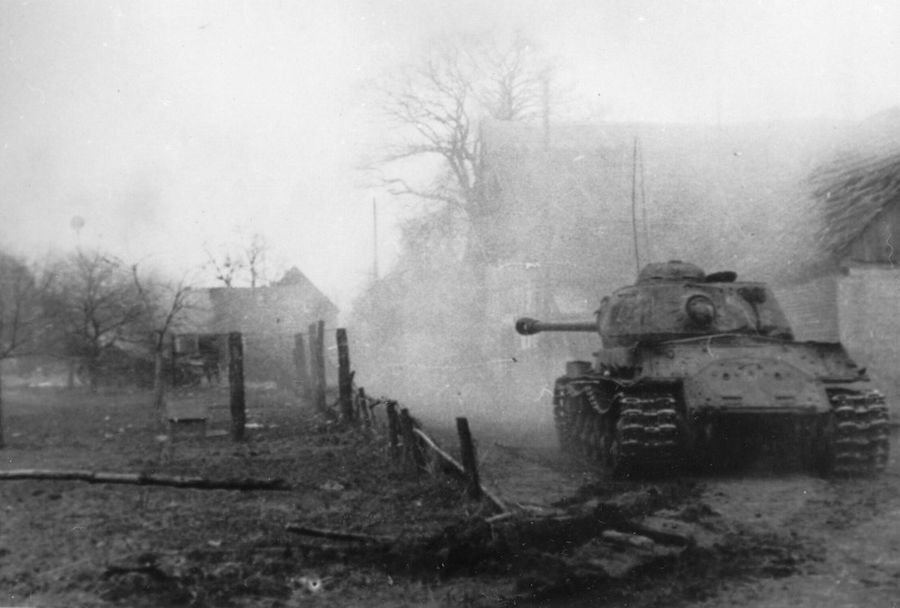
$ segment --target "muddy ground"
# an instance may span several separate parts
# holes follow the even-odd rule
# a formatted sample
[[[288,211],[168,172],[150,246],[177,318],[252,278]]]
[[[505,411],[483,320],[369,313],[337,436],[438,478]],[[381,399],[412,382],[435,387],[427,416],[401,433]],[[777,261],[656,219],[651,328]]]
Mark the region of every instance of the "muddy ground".
[[[473,420],[484,482],[501,496],[514,516],[498,519],[490,502],[469,500],[458,481],[444,474],[431,475],[391,460],[382,434],[339,431],[288,396],[261,390],[248,395],[250,428],[248,441],[235,445],[228,437],[227,393],[213,390],[178,395],[184,402],[204,402],[211,416],[206,429],[168,429],[159,423],[146,393],[91,394],[47,389],[11,392],[4,400],[7,447],[0,455],[1,469],[43,468],[200,475],[217,479],[251,477],[284,479],[291,489],[275,491],[207,490],[35,480],[0,481],[0,605],[23,606],[629,606],[766,606],[900,606],[900,469],[896,455],[883,475],[873,479],[829,481],[764,462],[738,475],[614,482],[596,471],[561,456],[554,448]],[[366,535],[368,541],[319,538],[287,531],[287,524]],[[423,424],[453,452],[452,420],[426,419]]]

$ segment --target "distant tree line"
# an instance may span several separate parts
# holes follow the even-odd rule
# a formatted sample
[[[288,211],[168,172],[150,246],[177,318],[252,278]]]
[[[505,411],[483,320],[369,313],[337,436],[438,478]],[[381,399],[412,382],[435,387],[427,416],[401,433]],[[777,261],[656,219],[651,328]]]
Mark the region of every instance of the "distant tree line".
[[[70,386],[74,385],[77,374],[92,391],[98,388],[104,368],[120,361],[122,345],[133,344],[154,355],[156,362],[152,377],[161,401],[163,336],[177,328],[189,306],[189,285],[184,281],[170,281],[136,264],[129,264],[103,251],[79,249],[67,255],[34,263],[10,253],[0,252],[0,362],[16,359],[34,359],[58,361],[67,365]],[[0,448],[2,444],[2,376],[0,376]]]

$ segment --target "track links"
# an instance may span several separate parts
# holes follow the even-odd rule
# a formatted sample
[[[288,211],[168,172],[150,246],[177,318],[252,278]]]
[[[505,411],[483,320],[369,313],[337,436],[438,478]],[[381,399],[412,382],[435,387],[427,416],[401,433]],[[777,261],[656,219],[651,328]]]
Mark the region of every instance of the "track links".
[[[681,457],[681,445],[675,399],[669,395],[641,397],[619,396],[620,414],[617,424],[619,465],[626,470],[674,462]]]
[[[829,395],[834,418],[834,428],[833,451],[834,455],[833,474],[844,477],[864,476],[883,471],[887,463],[889,446],[888,425],[888,410],[883,395],[875,390],[857,393],[835,392]]]
[[[561,378],[556,383],[554,397],[554,417],[561,447],[580,455],[589,461],[597,462],[618,472],[634,471],[646,467],[674,462],[681,458],[681,438],[675,399],[669,395],[654,395],[644,397],[607,393],[591,382],[571,381]],[[618,409],[618,417],[612,413]]]

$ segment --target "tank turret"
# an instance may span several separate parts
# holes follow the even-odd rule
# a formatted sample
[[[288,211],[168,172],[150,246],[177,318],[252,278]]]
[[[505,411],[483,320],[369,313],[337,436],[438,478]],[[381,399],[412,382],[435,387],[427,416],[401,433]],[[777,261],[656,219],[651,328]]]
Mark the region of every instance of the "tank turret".
[[[545,322],[521,317],[514,326],[522,336],[547,331],[598,332],[602,348],[594,354],[594,361],[568,361],[565,375],[557,379],[552,404],[562,447],[580,452],[620,473],[652,466],[672,466],[699,459],[711,462],[744,462],[775,438],[802,447],[804,461],[825,473],[856,475],[882,470],[887,460],[887,409],[885,400],[840,344],[793,341],[793,333],[770,288],[765,283],[741,281],[730,271],[707,274],[699,267],[679,260],[644,266],[634,284],[617,290],[602,300],[593,321]]]
[[[756,282],[737,282],[735,272],[727,271],[707,275],[697,266],[679,261],[646,265],[634,285],[622,288],[602,300],[596,322],[550,323],[526,319],[517,320],[516,329],[520,334],[528,335],[542,331],[598,331],[605,347],[631,346],[639,342],[661,342],[674,339],[723,334],[750,334],[790,340],[793,336],[791,329],[773,294],[765,284]]]

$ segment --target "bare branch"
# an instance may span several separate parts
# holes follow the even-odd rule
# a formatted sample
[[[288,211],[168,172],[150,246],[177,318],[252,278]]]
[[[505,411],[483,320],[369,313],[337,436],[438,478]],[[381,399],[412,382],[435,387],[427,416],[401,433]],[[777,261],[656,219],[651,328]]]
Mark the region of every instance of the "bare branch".
[[[441,39],[433,43],[417,64],[403,67],[384,80],[380,90],[383,100],[381,107],[386,117],[396,125],[397,139],[403,142],[387,149],[379,165],[393,173],[381,181],[391,194],[444,203],[459,211],[472,223],[492,221],[493,208],[486,200],[485,169],[480,121],[487,116],[504,120],[523,120],[546,111],[546,92],[553,68],[528,38],[517,31],[512,38],[501,42],[497,36]],[[412,159],[425,157],[439,157],[443,166],[443,176],[429,187],[413,186],[401,174]],[[479,259],[488,259],[494,247],[489,243],[470,243],[470,249]],[[468,233],[475,238],[490,234],[491,230],[476,230]]]

